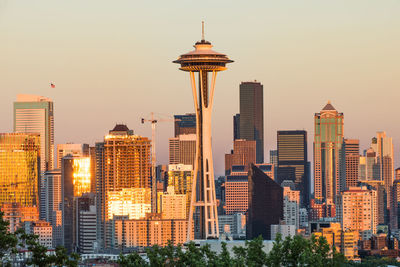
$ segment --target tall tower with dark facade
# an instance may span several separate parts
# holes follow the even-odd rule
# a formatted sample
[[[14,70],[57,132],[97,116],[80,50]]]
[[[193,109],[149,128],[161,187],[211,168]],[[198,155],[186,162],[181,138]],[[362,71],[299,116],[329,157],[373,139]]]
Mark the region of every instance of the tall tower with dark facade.
[[[325,201],[327,205],[335,204],[340,192],[340,182],[345,176],[344,172],[343,143],[343,135],[344,117],[343,113],[339,113],[329,102],[325,106],[320,112],[315,114],[314,119],[315,126],[314,145],[314,196],[317,201]]]
[[[342,180],[341,190],[348,190],[350,186],[351,187],[357,186],[359,178],[360,155],[359,150],[359,140],[357,139],[344,139],[345,164],[345,170],[346,168],[345,174],[346,179]]]
[[[174,115],[174,131],[175,137],[178,137],[179,135],[196,134],[196,115],[193,113],[188,113],[184,115]]]
[[[256,166],[252,165],[249,171],[248,178],[248,211],[246,229],[246,239],[252,239],[262,235],[263,239],[271,240],[271,224],[278,224],[283,218],[283,188]]]
[[[195,50],[182,55],[173,63],[180,64],[180,70],[188,72],[190,75],[193,96],[196,114],[196,154],[194,166],[194,173],[193,184],[198,187],[192,189],[192,198],[189,215],[189,225],[191,225],[196,207],[199,212],[199,238],[203,239],[219,237],[218,217],[215,191],[214,172],[212,156],[211,128],[211,119],[216,78],[218,72],[223,71],[227,69],[226,64],[233,62],[224,54],[213,51],[211,43],[204,39],[204,23],[202,39],[194,44]],[[190,239],[190,226],[186,238]],[[198,79],[194,78],[198,73]]]
[[[264,120],[263,113],[264,115],[263,102],[263,86],[261,83],[254,81],[256,82],[242,82],[240,85],[240,139],[252,140],[256,141],[257,150],[256,155],[256,163],[264,163]]]
[[[277,131],[278,165],[278,180],[280,183],[285,180],[291,180],[295,183],[296,189],[300,191],[301,203],[302,207],[307,207],[309,205],[310,189],[310,163],[308,162],[307,139],[307,132],[303,130],[292,130],[288,131]]]

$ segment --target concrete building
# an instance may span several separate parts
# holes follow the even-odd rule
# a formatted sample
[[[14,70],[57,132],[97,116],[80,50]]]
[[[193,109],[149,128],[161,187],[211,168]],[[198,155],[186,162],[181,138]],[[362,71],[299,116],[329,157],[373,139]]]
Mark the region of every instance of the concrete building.
[[[286,225],[293,225],[295,226],[295,230],[299,229],[300,221],[299,215],[300,205],[300,192],[299,190],[295,190],[291,189],[293,188],[296,186],[295,185],[292,181],[290,181],[293,185],[292,188],[289,186],[282,183],[281,185],[283,188],[283,219]]]
[[[277,134],[277,181],[280,183],[285,180],[290,180],[294,182],[296,186],[296,189],[300,191],[301,201],[301,207],[308,207],[310,195],[310,164],[308,161],[307,138],[307,132],[303,130],[277,131]]]
[[[315,128],[314,143],[314,198],[319,201],[326,202],[327,205],[335,204],[340,192],[340,184],[345,175],[344,171],[343,144],[343,135],[344,117],[343,113],[339,113],[328,100],[327,105],[318,113],[315,114],[314,119]]]
[[[283,240],[287,237],[289,236],[292,237],[296,235],[296,227],[295,225],[277,224],[273,224],[275,225],[271,225],[271,240],[275,240],[278,233],[280,233]]]
[[[228,215],[219,215],[219,228],[220,234],[224,234],[228,236],[232,236],[233,239],[241,238],[245,238],[246,236],[246,218],[245,214],[241,213],[234,213],[236,214]]]
[[[375,233],[377,228],[378,223],[377,204],[377,190],[370,190],[364,186],[362,187],[350,187],[349,189],[342,192],[338,202],[337,209],[337,217],[340,221],[342,225],[343,229],[355,231],[359,232],[361,238],[365,237],[365,234],[370,232]]]
[[[113,223],[113,229],[115,234],[113,238],[113,243],[115,248],[120,248],[120,249],[132,247],[147,247],[155,245],[166,246],[169,240],[175,245],[186,243],[186,238],[188,224],[188,220],[184,219],[170,220],[172,219],[162,219],[160,214],[148,214],[146,218],[135,220],[131,220],[123,216],[114,218]],[[193,232],[190,238],[193,238]]]
[[[185,195],[186,201],[186,212],[188,217],[189,212],[191,197],[192,184],[193,176],[193,169],[191,165],[175,164],[177,165],[168,165],[167,182],[167,187],[172,185],[176,194],[181,194]]]
[[[247,212],[248,208],[248,200],[249,196],[248,187],[248,179],[247,175],[228,175],[225,179],[225,211],[227,215],[231,215],[237,213],[243,213]]]
[[[185,194],[176,194],[175,191],[174,186],[168,186],[167,191],[167,192],[162,195],[161,200],[161,205],[162,219],[187,219],[187,199]]]
[[[30,224],[30,229],[31,229],[30,233],[37,235],[39,244],[49,249],[53,248],[53,241],[52,239],[53,235],[52,231],[52,227],[50,223],[45,221],[36,221],[28,223]]]
[[[242,82],[240,85],[240,139],[251,140],[256,140],[256,163],[264,163],[264,123],[263,92],[263,85],[256,81],[252,82]]]
[[[97,241],[97,235],[96,218],[95,193],[84,193],[82,196],[75,198],[76,215],[75,228],[75,238],[77,246],[77,251],[82,254],[94,253],[94,245]]]

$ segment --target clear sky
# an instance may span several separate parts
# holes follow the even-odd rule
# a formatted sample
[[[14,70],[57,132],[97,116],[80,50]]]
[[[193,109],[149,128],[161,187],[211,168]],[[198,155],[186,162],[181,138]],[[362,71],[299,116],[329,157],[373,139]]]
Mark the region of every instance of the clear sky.
[[[140,125],[140,117],[150,117],[150,111],[165,117],[194,111],[188,74],[178,70],[178,66],[172,63],[179,55],[192,49],[193,43],[201,38],[201,20],[206,22],[206,39],[212,42],[216,51],[225,53],[236,61],[217,78],[213,124],[213,143],[216,174],[223,174],[223,155],[232,148],[232,115],[239,111],[239,85],[241,81],[257,80],[264,84],[264,95],[266,160],[270,149],[276,147],[276,131],[287,129],[306,129],[309,134],[310,160],[312,156],[313,117],[330,99],[339,112],[345,112],[345,137],[360,139],[362,149],[367,148],[376,131],[384,130],[394,138],[396,168],[399,164],[400,127],[399,122],[400,76],[400,0],[340,0],[218,1],[165,1],[35,0],[0,0],[0,132],[12,132],[12,104],[18,93],[37,94],[52,98],[55,103],[55,143],[101,141],[104,135],[117,123],[125,123],[139,135],[151,136],[150,125]],[[159,163],[168,163],[168,138],[173,136],[172,122],[159,123],[157,138]],[[50,80],[56,84],[55,90],[49,87]]]

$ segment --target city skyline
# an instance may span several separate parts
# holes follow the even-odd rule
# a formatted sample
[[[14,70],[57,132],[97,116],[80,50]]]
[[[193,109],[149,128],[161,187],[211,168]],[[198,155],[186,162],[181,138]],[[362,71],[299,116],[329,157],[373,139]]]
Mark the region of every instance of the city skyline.
[[[264,85],[264,112],[265,136],[264,153],[266,160],[270,149],[276,149],[276,130],[308,130],[309,152],[312,148],[313,124],[312,115],[329,100],[346,116],[344,137],[360,139],[360,151],[368,148],[371,140],[377,131],[386,131],[389,136],[393,136],[395,165],[399,165],[399,143],[400,129],[391,121],[398,113],[395,107],[400,82],[394,79],[400,70],[397,49],[400,40],[396,34],[400,19],[395,16],[400,9],[400,4],[396,2],[377,3],[356,1],[346,4],[349,10],[342,10],[343,2],[331,3],[305,2],[293,4],[293,11],[283,4],[271,3],[259,3],[261,7],[254,17],[236,22],[226,15],[222,15],[233,25],[228,26],[215,18],[215,13],[204,12],[209,2],[188,19],[186,25],[181,25],[176,17],[168,21],[154,20],[144,31],[135,25],[144,17],[131,18],[129,3],[121,3],[127,11],[115,7],[106,11],[106,5],[100,1],[98,10],[92,11],[90,4],[82,4],[68,28],[65,22],[69,12],[75,8],[74,4],[63,4],[62,9],[47,1],[28,5],[32,11],[20,10],[21,4],[2,0],[0,4],[0,31],[6,39],[0,46],[6,52],[0,66],[5,78],[0,81],[3,92],[0,123],[0,132],[12,132],[12,105],[18,93],[41,95],[54,100],[55,124],[55,144],[71,142],[92,144],[101,140],[104,132],[117,122],[124,122],[139,135],[151,137],[150,126],[140,124],[140,117],[147,117],[150,112],[172,115],[193,112],[192,97],[186,81],[169,62],[195,40],[200,40],[200,20],[206,20],[206,38],[237,60],[235,65],[217,81],[213,126],[213,143],[216,175],[222,175],[224,168],[223,155],[232,148],[231,117],[239,111],[239,82],[257,80]],[[168,160],[168,140],[173,134],[173,123],[159,124],[157,135],[159,163],[166,164]],[[241,4],[232,4],[232,15],[239,15],[249,9]],[[148,4],[142,3],[134,10],[143,12],[152,9]],[[150,79],[155,70],[163,79]],[[179,93],[180,98],[174,97],[164,89],[172,89],[173,94]],[[218,4],[214,12],[221,11],[226,5]],[[109,15],[109,23],[101,22],[104,15]],[[145,56],[135,51],[146,50]],[[242,48],[251,43],[251,50]],[[34,26],[26,22],[36,20]],[[40,62],[40,68],[31,68]],[[54,82],[55,88],[50,88],[50,82]],[[361,2],[364,8],[358,11]],[[188,3],[183,9],[191,8]],[[97,120],[99,113],[103,120]],[[149,61],[159,63],[150,65]]]

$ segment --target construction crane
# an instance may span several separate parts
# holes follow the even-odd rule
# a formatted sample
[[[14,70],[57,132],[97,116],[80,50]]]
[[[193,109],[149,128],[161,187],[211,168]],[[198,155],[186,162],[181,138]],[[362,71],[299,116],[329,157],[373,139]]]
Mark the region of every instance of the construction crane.
[[[156,177],[156,126],[158,122],[170,122],[181,121],[178,119],[155,119],[154,114],[155,113],[151,112],[151,118],[149,119],[141,118],[141,122],[143,125],[146,121],[147,122],[151,123],[152,131],[152,183],[152,193],[151,191],[152,197],[152,204],[151,202],[152,208],[152,213],[156,213],[157,211],[157,207],[156,203],[157,199],[156,194],[157,196],[157,191],[156,186],[157,188]]]

